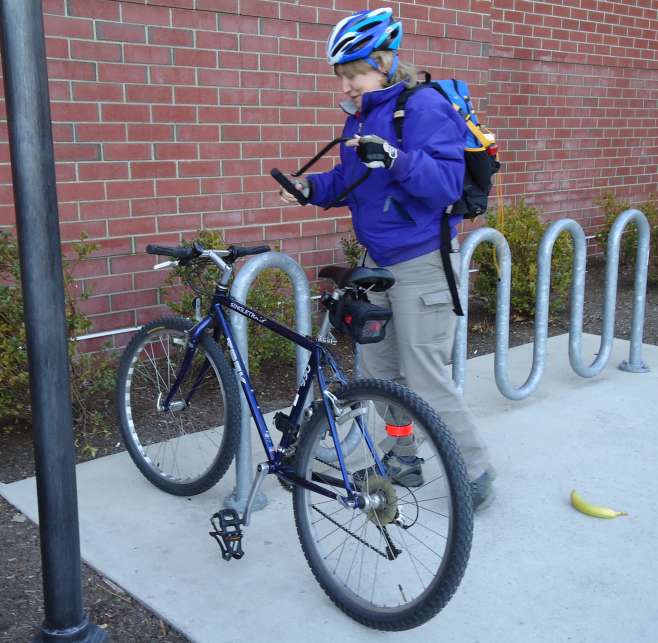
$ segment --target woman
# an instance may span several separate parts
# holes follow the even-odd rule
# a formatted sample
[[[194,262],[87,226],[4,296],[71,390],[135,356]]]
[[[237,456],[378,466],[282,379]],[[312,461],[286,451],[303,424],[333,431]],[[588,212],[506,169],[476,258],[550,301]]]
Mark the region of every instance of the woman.
[[[464,146],[467,129],[460,115],[435,91],[416,91],[406,103],[401,147],[398,143],[392,120],[398,95],[418,82],[414,68],[398,60],[397,52],[402,36],[402,25],[393,18],[390,8],[360,12],[337,23],[327,43],[328,58],[349,100],[340,105],[349,114],[342,135],[350,139],[340,147],[340,164],[328,172],[293,180],[315,206],[347,205],[351,212],[355,234],[367,251],[365,265],[387,267],[397,279],[394,287],[383,293],[369,293],[372,303],[391,308],[393,316],[384,341],[362,346],[362,369],[365,376],[397,381],[407,386],[435,408],[456,439],[466,463],[476,510],[486,507],[493,498],[491,482],[494,476],[485,447],[478,434],[473,417],[452,383],[450,364],[456,320],[451,304],[451,298],[440,256],[439,222],[446,209],[461,197],[464,173]],[[399,438],[386,457],[393,479],[409,486],[423,485],[421,460],[416,457],[412,438]],[[364,174],[364,165],[374,169],[369,177],[338,204],[333,201]],[[455,239],[461,216],[450,216],[451,239]],[[458,274],[457,245],[453,240],[453,267]],[[288,203],[296,202],[294,197],[282,189],[281,198]]]

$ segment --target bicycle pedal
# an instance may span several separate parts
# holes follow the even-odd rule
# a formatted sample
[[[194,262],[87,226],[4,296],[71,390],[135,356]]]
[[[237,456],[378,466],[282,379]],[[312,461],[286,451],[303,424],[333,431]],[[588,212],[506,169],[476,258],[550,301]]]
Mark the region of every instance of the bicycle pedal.
[[[223,509],[212,515],[210,519],[211,525],[215,529],[208,534],[216,540],[220,548],[224,560],[229,561],[233,558],[238,559],[242,558],[244,554],[242,547],[242,541],[243,533],[241,529],[242,521],[237,511],[231,508]]]

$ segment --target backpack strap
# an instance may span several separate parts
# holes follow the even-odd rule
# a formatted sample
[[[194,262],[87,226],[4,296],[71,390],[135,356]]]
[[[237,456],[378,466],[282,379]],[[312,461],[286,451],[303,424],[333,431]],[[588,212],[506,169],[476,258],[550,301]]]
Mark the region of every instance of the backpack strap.
[[[440,227],[440,253],[445,274],[452,300],[454,313],[458,316],[465,316],[461,305],[457,286],[454,272],[450,258],[451,251],[451,243],[449,217],[452,207],[451,205],[441,216]]]

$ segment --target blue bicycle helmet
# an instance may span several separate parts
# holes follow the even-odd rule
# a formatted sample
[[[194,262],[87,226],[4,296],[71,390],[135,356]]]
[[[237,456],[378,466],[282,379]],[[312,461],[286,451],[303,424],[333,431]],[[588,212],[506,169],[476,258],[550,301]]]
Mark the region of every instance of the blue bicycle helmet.
[[[356,60],[364,59],[375,69],[379,68],[377,63],[369,56],[374,50],[388,50],[393,51],[395,55],[393,65],[388,75],[390,80],[394,73],[397,66],[397,53],[402,37],[402,26],[401,22],[393,20],[391,8],[382,8],[369,11],[362,11],[342,20],[334,27],[327,44],[327,57],[330,65],[341,64]]]

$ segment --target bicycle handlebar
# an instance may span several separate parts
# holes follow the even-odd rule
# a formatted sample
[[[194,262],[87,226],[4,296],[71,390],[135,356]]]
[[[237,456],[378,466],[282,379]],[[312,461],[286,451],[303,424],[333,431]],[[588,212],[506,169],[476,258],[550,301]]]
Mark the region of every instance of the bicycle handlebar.
[[[200,254],[195,247],[169,247],[150,244],[146,246],[146,252],[149,254],[172,257],[178,260],[189,260]]]
[[[172,257],[184,264],[197,257],[201,257],[205,250],[199,243],[195,242],[192,247],[169,247],[150,244],[145,247],[148,254],[153,254]],[[230,262],[245,256],[260,254],[271,250],[270,246],[266,245],[251,247],[244,247],[235,245],[231,245],[225,250],[220,250],[214,251],[217,255],[225,257]]]
[[[271,176],[288,192],[294,196],[301,205],[306,205],[309,201],[307,197],[300,191],[294,185],[278,168],[273,168],[270,172]]]

